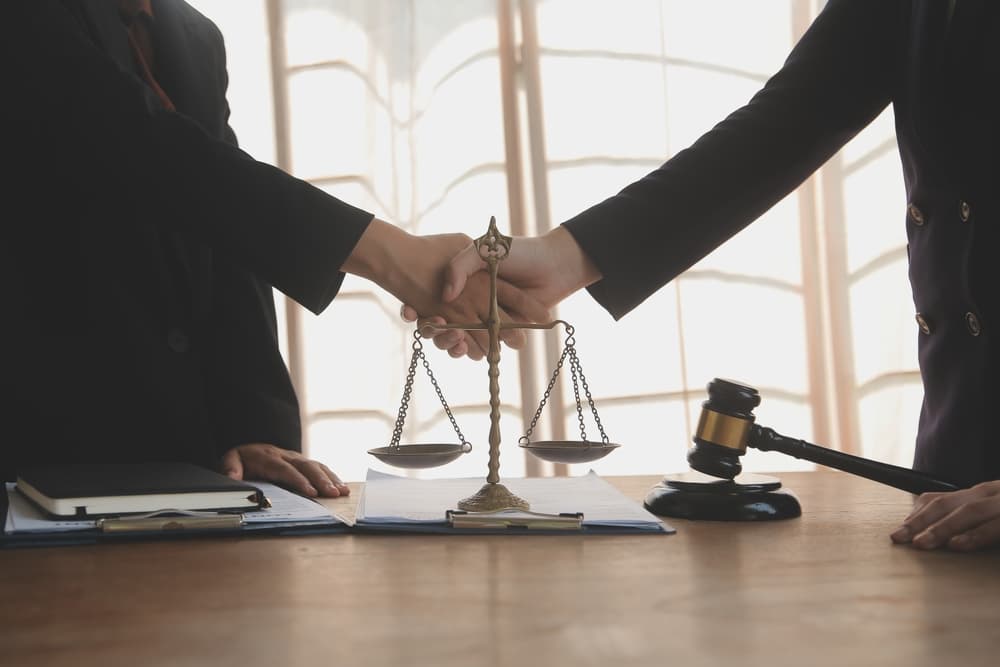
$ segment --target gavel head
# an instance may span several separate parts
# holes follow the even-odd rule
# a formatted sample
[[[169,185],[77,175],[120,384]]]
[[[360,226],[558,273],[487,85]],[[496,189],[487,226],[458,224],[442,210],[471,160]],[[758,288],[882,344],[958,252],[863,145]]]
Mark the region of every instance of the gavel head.
[[[702,410],[693,440],[694,446],[688,451],[687,460],[692,469],[718,478],[733,479],[741,472],[742,468],[739,457],[745,453],[748,440],[755,418],[751,410],[760,404],[760,397],[756,389],[728,380],[716,378],[707,385],[709,397],[702,405]]]

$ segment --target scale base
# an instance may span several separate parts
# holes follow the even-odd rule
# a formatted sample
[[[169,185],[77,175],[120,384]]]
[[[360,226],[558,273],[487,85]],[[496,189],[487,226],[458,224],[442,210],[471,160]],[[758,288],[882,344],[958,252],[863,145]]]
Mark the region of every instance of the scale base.
[[[458,509],[470,512],[486,512],[512,508],[514,509],[529,510],[530,506],[528,502],[512,493],[504,485],[497,483],[487,483],[475,494],[458,502]]]
[[[797,499],[789,490],[781,488],[781,483],[777,478],[751,474],[741,475],[732,480],[724,480],[693,472],[676,475],[668,475],[648,493],[644,503],[646,509],[657,515],[695,520],[734,521],[766,521],[793,518],[801,516],[801,507]]]

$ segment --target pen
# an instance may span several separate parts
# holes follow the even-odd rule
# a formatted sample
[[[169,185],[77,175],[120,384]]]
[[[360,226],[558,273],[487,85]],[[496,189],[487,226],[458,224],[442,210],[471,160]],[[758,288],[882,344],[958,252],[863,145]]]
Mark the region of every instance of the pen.
[[[211,516],[153,516],[104,518],[97,520],[96,525],[102,532],[107,533],[138,532],[145,531],[202,530],[238,529],[246,525],[242,514],[220,514]]]
[[[508,512],[494,512],[472,513],[460,510],[448,510],[445,515],[450,525],[455,528],[492,529],[500,528],[509,529],[566,530],[578,530],[582,529],[583,513],[575,513],[546,514],[526,511]]]

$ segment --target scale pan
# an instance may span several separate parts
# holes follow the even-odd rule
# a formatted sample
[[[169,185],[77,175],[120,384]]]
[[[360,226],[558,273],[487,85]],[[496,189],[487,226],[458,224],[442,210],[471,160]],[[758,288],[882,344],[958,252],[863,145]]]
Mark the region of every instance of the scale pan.
[[[411,444],[413,445],[387,446],[368,450],[367,452],[387,464],[396,467],[414,469],[430,468],[450,463],[471,450],[471,446],[467,444]]]
[[[519,446],[526,449],[539,458],[556,463],[583,463],[593,461],[604,457],[620,445],[613,443],[570,441],[541,441],[525,443],[520,443]]]

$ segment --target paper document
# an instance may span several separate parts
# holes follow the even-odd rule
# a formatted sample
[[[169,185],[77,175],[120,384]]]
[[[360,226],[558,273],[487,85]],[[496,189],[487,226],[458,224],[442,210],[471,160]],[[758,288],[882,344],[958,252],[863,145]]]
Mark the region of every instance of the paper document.
[[[251,483],[261,490],[271,503],[272,507],[244,514],[245,525],[244,530],[272,527],[277,524],[288,526],[320,525],[346,522],[321,504],[272,484],[260,482]],[[16,490],[16,484],[9,481],[6,485],[8,508],[4,530],[5,534],[26,533],[47,533],[92,530],[96,528],[96,520],[53,520],[48,517]]]
[[[504,479],[502,483],[512,492],[529,502],[532,512],[550,514],[583,513],[583,529],[603,529],[607,532],[675,532],[656,517],[592,471],[582,477],[561,477]],[[356,525],[360,527],[423,530],[434,527],[447,527],[446,511],[457,508],[457,502],[477,492],[485,482],[482,478],[420,480],[396,476],[369,470],[358,508]]]

